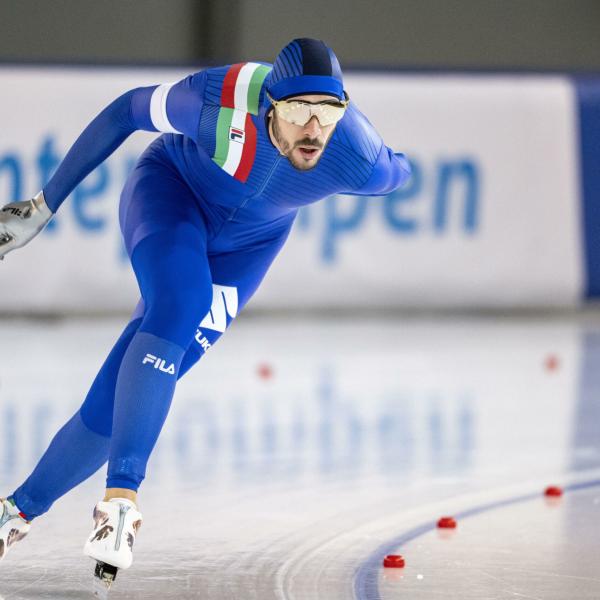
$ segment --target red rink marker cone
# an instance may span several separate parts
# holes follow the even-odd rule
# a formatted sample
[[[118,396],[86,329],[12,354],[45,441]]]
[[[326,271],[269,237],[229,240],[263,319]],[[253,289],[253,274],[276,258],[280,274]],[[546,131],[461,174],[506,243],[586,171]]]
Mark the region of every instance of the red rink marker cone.
[[[560,363],[559,359],[555,354],[550,354],[545,358],[544,365],[545,369],[549,372],[553,372],[559,369]]]
[[[437,523],[437,527],[440,529],[454,529],[457,527],[457,523],[455,519],[453,517],[449,516],[444,516],[439,519]]]
[[[386,568],[405,568],[405,560],[403,556],[399,555],[387,555],[383,561],[383,566]]]
[[[260,379],[267,380],[273,378],[273,369],[269,364],[265,363],[261,363],[259,366],[258,364],[257,373]]]
[[[546,497],[553,498],[561,497],[563,493],[563,491],[560,487],[556,486],[550,486],[546,488],[544,493]]]

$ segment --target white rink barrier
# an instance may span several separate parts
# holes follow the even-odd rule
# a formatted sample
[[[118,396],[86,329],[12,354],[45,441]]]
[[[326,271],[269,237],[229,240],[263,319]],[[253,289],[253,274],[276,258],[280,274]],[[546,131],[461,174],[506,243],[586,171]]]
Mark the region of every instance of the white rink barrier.
[[[585,294],[577,96],[575,83],[568,76],[436,75],[352,72],[345,77],[349,94],[391,147],[406,154],[413,166],[413,177],[406,187],[384,198],[333,197],[302,210],[289,240],[250,306],[263,308],[510,307],[578,305]],[[120,241],[117,219],[118,197],[128,171],[154,135],[138,132],[78,187],[62,207],[51,228],[29,246],[9,256],[0,266],[0,311],[96,312],[132,309],[139,294]],[[0,139],[0,204],[29,197],[41,188],[79,133],[102,108],[123,92],[134,87],[178,80],[189,72],[185,69],[159,69],[16,67],[0,67],[2,125]]]

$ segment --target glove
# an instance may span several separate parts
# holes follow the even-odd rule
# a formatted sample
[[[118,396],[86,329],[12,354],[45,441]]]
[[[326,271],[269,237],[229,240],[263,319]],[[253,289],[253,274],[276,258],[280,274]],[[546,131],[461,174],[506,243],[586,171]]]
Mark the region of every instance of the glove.
[[[43,191],[30,200],[11,203],[0,209],[0,261],[9,252],[25,245],[41,232],[53,216],[45,201]]]

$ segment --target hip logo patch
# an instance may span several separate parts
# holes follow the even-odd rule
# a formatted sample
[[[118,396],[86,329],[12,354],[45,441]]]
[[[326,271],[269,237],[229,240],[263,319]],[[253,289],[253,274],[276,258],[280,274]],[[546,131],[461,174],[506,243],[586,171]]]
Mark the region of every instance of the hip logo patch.
[[[213,284],[213,297],[211,309],[199,325],[199,329],[203,328],[208,329],[222,333],[226,330],[228,323],[228,316],[231,320],[236,317],[238,312],[238,292],[236,287]]]

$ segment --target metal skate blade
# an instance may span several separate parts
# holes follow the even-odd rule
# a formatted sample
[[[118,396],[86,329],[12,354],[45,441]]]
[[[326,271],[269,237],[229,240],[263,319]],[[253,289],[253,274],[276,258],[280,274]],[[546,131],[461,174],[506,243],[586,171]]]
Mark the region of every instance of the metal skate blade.
[[[110,589],[113,582],[107,582],[95,576],[94,575],[93,582],[93,593],[95,598],[99,598],[101,600],[109,600]]]
[[[96,563],[93,580],[93,590],[94,596],[102,600],[108,600],[109,596],[110,590],[118,572],[118,568],[106,564],[99,561]]]

